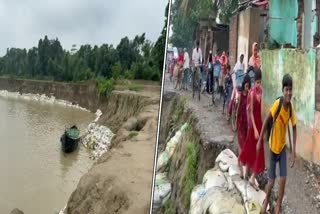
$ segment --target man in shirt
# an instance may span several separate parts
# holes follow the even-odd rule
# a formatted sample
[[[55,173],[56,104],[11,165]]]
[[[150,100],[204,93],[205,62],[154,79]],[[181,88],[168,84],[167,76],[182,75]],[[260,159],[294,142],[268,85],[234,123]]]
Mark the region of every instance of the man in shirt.
[[[186,48],[184,48],[184,55],[183,72],[183,77],[182,88],[186,90],[187,90],[187,86],[189,74],[190,66],[190,60],[189,55]]]

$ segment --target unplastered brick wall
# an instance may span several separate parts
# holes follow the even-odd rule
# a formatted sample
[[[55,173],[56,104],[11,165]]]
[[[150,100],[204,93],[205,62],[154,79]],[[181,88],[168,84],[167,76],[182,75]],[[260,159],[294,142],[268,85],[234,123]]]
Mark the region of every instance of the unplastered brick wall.
[[[298,0],[298,9],[297,26],[297,38],[298,36],[297,41],[297,46],[298,48],[302,48],[302,39],[303,19],[304,8],[304,4],[303,0]]]
[[[238,15],[234,15],[231,19],[230,21],[229,42],[229,60],[231,67],[234,67],[237,61],[237,44],[238,40],[237,36],[238,30]]]

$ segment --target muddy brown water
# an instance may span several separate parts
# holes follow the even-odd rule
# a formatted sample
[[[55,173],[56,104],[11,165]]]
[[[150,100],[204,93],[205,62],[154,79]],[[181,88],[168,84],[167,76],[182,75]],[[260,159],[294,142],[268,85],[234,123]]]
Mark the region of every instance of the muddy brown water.
[[[14,208],[18,208],[26,213],[38,214],[49,213],[58,213],[66,204],[70,195],[77,185],[81,176],[86,173],[93,163],[89,158],[90,154],[89,151],[79,144],[79,149],[73,153],[67,155],[62,152],[59,139],[65,127],[74,123],[78,125],[82,134],[90,122],[94,121],[95,115],[89,112],[73,108],[60,105],[49,104],[12,98],[6,98],[0,97],[0,207],[0,213],[10,213]]]

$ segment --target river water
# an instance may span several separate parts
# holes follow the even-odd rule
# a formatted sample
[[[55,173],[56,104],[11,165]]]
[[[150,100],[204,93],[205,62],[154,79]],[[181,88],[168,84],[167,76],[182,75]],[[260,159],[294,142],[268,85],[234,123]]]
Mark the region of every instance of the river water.
[[[76,187],[82,175],[87,172],[93,162],[89,159],[90,153],[80,143],[78,150],[71,154],[65,154],[61,152],[60,137],[63,132],[65,127],[75,123],[80,129],[81,134],[83,134],[88,124],[94,120],[95,115],[91,113],[78,109],[54,104],[11,98],[0,97],[0,213],[9,214],[14,208],[18,208],[26,214],[51,214],[59,212],[66,204],[70,195]]]

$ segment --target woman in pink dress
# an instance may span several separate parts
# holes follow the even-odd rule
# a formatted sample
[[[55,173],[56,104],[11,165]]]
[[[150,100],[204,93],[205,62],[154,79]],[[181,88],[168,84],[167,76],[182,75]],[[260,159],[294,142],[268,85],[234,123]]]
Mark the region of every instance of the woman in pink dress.
[[[247,104],[248,128],[248,132],[246,140],[243,148],[239,157],[240,163],[246,166],[246,169],[250,169],[252,171],[252,175],[249,180],[249,184],[258,191],[259,189],[255,183],[255,177],[264,171],[265,167],[264,149],[262,145],[258,154],[256,151],[256,145],[261,131],[262,125],[261,107],[262,93],[261,79],[262,75],[260,69],[255,70],[255,85],[250,92],[248,98]],[[246,171],[244,176],[246,178]]]

